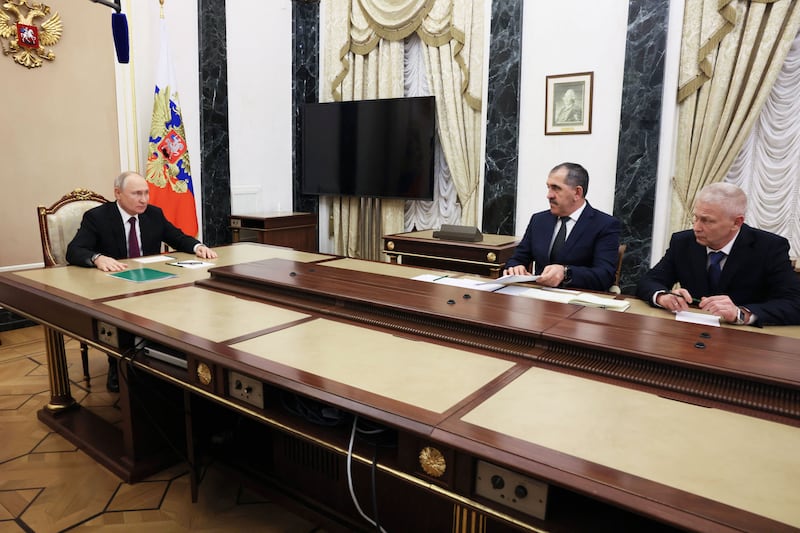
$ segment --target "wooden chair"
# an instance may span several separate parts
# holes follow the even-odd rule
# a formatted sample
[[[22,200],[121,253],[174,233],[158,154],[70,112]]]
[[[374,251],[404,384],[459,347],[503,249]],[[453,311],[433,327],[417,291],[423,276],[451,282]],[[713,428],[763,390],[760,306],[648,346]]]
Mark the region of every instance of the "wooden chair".
[[[81,222],[84,212],[109,200],[90,190],[78,188],[65,195],[48,208],[42,205],[37,207],[38,218],[44,265],[50,267],[67,264],[66,257],[66,251],[69,243],[76,234]],[[80,349],[83,373],[86,384],[90,387],[90,378],[88,366],[88,346],[81,341]]]

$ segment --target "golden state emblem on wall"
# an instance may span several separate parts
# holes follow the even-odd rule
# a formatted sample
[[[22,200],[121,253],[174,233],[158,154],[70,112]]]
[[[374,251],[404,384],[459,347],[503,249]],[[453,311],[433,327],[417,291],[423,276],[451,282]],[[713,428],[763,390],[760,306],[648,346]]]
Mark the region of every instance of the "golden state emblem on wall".
[[[60,40],[63,27],[59,14],[55,12],[51,15],[50,7],[42,3],[29,4],[27,0],[9,0],[0,5],[0,43],[5,56],[11,55],[15,62],[28,68],[35,68],[41,66],[44,58],[50,61],[55,60],[55,55],[52,50],[45,48],[54,45]]]

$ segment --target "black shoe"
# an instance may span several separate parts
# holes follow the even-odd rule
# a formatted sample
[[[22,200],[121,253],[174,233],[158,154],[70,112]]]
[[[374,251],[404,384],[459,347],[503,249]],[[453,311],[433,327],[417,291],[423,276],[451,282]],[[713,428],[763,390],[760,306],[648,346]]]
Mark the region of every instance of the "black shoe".
[[[118,365],[116,359],[109,358],[109,365],[107,377],[106,387],[109,392],[119,392],[118,369]]]

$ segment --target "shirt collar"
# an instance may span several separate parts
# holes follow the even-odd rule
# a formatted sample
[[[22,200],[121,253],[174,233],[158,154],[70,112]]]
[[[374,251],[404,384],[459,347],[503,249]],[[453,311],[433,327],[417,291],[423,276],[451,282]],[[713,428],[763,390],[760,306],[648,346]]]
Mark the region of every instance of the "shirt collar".
[[[131,217],[132,216],[138,220],[138,215],[131,215],[126,212],[119,204],[117,201],[116,205],[121,217],[123,221],[123,223],[128,223],[128,222]]]
[[[569,219],[573,221],[577,221],[580,217],[582,213],[585,209],[587,205],[587,201],[584,201],[583,204],[569,215]]]
[[[709,247],[706,247],[707,254],[718,251],[725,253],[725,256],[729,256],[732,248],[740,232],[741,231],[737,231],[733,238],[724,246],[720,250],[715,250]]]

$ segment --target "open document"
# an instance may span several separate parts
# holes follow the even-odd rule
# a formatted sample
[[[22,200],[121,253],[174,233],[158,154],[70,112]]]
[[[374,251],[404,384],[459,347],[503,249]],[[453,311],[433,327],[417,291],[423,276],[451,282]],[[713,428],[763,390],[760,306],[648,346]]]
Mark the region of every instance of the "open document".
[[[517,293],[518,295],[542,300],[565,303],[608,309],[618,311],[625,311],[630,307],[630,303],[626,300],[619,300],[612,296],[563,289],[547,288],[529,288]]]
[[[534,282],[540,277],[537,275],[505,275],[491,281],[490,283],[496,283],[504,285],[508,284],[523,283],[530,282]]]

